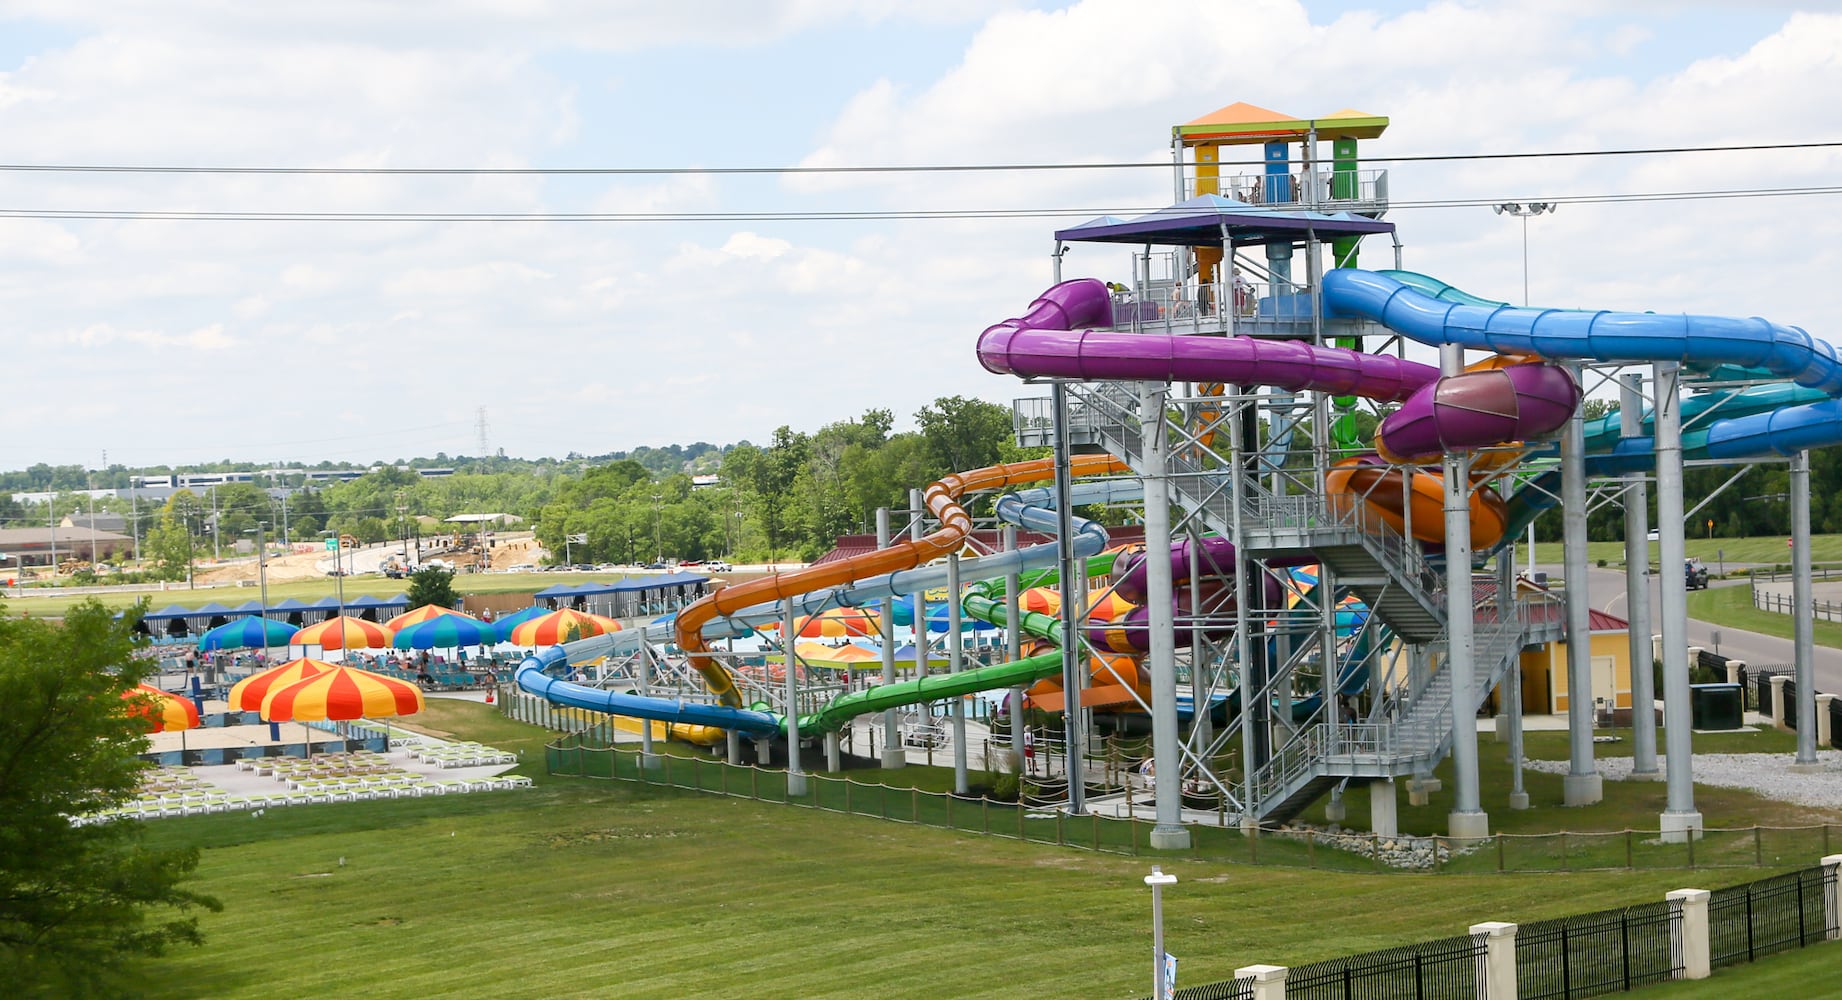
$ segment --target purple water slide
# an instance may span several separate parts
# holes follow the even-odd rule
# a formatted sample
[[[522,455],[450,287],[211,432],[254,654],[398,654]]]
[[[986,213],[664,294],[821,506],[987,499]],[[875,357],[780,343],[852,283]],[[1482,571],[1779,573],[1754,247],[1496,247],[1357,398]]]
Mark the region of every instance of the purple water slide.
[[[1076,329],[1088,325],[1111,325],[1111,301],[1105,285],[1096,279],[1079,279],[1055,285],[1034,301],[1024,316],[999,323],[984,331],[977,346],[981,363],[990,372],[1028,377],[1069,377],[1090,380],[1208,381],[1273,386],[1292,391],[1322,391],[1392,402],[1403,401],[1438,376],[1437,368],[1397,358],[1293,342],[1234,337],[1173,336],[1144,333],[1119,333]]]
[[[1114,594],[1134,604],[1143,604],[1146,592],[1146,578],[1149,565],[1147,553],[1140,551],[1123,556],[1112,571],[1115,579]],[[1229,538],[1207,537],[1198,540],[1198,561],[1204,576],[1227,576],[1232,574],[1235,550]],[[1193,539],[1185,538],[1171,544],[1168,556],[1173,583],[1187,582],[1190,576],[1190,556]]]
[[[1381,450],[1397,461],[1424,459],[1443,452],[1462,451],[1545,435],[1561,428],[1581,401],[1581,389],[1571,374],[1561,367],[1544,363],[1528,363],[1443,377],[1420,390],[1381,422],[1377,433]]]

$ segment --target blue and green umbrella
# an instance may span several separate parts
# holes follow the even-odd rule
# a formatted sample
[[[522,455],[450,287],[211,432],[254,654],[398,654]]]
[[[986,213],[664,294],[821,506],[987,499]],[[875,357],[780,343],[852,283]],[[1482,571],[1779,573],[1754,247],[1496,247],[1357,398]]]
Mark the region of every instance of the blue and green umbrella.
[[[465,615],[447,614],[404,627],[395,634],[391,644],[398,649],[422,649],[491,645],[500,641],[500,634],[495,623],[487,623]]]
[[[492,624],[497,631],[498,641],[509,641],[511,631],[519,625],[548,613],[547,609],[535,605],[513,613],[499,617]]]
[[[284,622],[250,614],[211,629],[202,634],[198,643],[198,650],[207,651],[241,648],[263,648],[288,645],[290,638],[300,629]]]

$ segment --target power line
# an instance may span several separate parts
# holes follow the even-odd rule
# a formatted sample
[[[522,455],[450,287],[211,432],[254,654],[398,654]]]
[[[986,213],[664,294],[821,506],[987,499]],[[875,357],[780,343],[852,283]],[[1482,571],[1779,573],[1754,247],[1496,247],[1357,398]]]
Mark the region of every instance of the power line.
[[[1063,218],[1150,212],[1166,206],[1128,206],[995,209],[679,212],[576,213],[572,212],[383,212],[225,211],[103,209],[0,209],[0,218],[87,221],[318,222],[409,223],[643,223],[903,221]],[[1612,204],[1842,195],[1842,185],[1559,195],[1523,196],[1561,204]],[[1450,199],[1389,200],[1388,211],[1484,207],[1515,199],[1494,196]],[[1310,207],[1301,202],[1288,207],[1294,211]],[[1334,202],[1318,207],[1334,208]]]
[[[459,167],[313,167],[141,164],[0,164],[0,172],[27,173],[347,175],[386,176],[626,176],[866,174],[1170,169],[1176,161],[1140,161],[1044,163],[710,167],[534,167],[512,168]],[[1636,147],[1602,150],[1565,150],[1504,153],[1416,154],[1356,157],[1361,163],[1394,163],[1508,160],[1552,158],[1609,157],[1842,148],[1842,140],[1809,142],[1669,147]],[[1265,166],[1265,159],[1218,161],[1214,166]],[[1183,161],[1182,166],[1195,167],[1194,161]]]

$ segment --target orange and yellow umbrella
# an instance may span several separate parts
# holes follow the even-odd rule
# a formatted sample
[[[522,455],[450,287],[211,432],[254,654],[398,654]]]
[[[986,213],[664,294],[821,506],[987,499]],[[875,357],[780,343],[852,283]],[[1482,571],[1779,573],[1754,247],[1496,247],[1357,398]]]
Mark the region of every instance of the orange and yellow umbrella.
[[[437,617],[448,616],[472,617],[458,611],[437,605],[429,604],[407,611],[392,618],[385,622],[383,626],[394,632],[398,631],[410,625],[419,624]]]
[[[561,609],[520,624],[511,631],[508,641],[521,646],[550,646],[620,630],[624,628],[618,620],[571,609]]]
[[[318,659],[300,658],[276,666],[243,679],[233,686],[228,699],[230,711],[259,711],[269,693],[321,673],[335,669],[335,665]]]
[[[1090,600],[1086,615],[1090,620],[1111,621],[1119,619],[1137,606],[1111,591],[1106,591]]]
[[[1035,587],[1024,590],[1019,596],[1019,605],[1022,611],[1039,613],[1052,616],[1060,613],[1062,602],[1060,591],[1045,587]]]
[[[340,665],[271,692],[262,700],[261,715],[267,721],[348,721],[363,718],[381,718],[414,714],[426,707],[422,693],[415,684],[346,666]]]
[[[829,608],[814,615],[795,617],[794,622],[796,636],[803,638],[833,638],[853,636],[871,636],[881,633],[881,618],[871,610],[852,607]]]
[[[813,666],[840,668],[848,668],[855,664],[875,661],[880,662],[881,654],[850,643],[836,648],[815,642],[796,642],[795,651],[798,658]]]
[[[197,706],[188,698],[158,689],[146,684],[140,684],[122,692],[122,698],[130,702],[126,713],[132,717],[147,718],[152,724],[151,732],[182,731],[200,726],[200,716]]]
[[[327,649],[388,648],[391,644],[392,630],[380,624],[349,616],[336,616],[303,628],[290,639],[290,645],[317,645]]]

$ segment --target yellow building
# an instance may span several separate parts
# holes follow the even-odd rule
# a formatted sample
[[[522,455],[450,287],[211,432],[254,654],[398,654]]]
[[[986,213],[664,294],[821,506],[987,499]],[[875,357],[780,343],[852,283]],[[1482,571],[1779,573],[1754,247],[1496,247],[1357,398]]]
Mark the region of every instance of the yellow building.
[[[1590,630],[1589,649],[1592,665],[1592,698],[1594,705],[1622,709],[1631,709],[1631,665],[1628,622],[1604,612],[1592,609],[1589,613]],[[1533,714],[1561,714],[1568,711],[1570,702],[1567,643],[1563,640],[1524,650],[1521,657],[1522,697],[1525,712]]]

